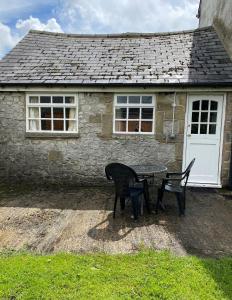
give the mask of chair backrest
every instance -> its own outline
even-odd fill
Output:
[[[186,186],[188,181],[191,170],[193,165],[195,161],[195,158],[193,158],[191,162],[189,164],[186,169],[183,173],[184,176],[183,176],[182,180],[185,179],[184,186]]]
[[[106,176],[108,180],[113,180],[115,184],[115,189],[117,196],[121,197],[125,197],[128,196],[128,191],[130,186],[131,186],[136,182],[138,182],[138,177],[135,171],[129,167],[123,164],[119,163],[112,163],[108,165],[107,165],[105,169]]]

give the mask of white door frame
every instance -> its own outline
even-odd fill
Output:
[[[187,141],[187,133],[188,117],[189,101],[189,97],[194,95],[199,96],[199,95],[204,96],[214,95],[215,96],[221,96],[223,97],[222,110],[221,131],[220,138],[220,147],[219,151],[220,155],[219,160],[218,177],[218,181],[217,184],[207,184],[193,183],[189,183],[188,186],[203,187],[221,188],[222,187],[221,183],[221,179],[222,159],[223,147],[224,135],[225,117],[227,97],[226,99],[226,93],[217,93],[219,92],[214,93],[214,92],[209,93],[201,92],[203,93],[197,92],[199,93],[188,93],[187,96],[187,101],[186,106],[185,117],[184,140],[183,155],[182,170],[184,171],[187,166],[186,165],[186,161]]]

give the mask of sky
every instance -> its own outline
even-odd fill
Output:
[[[0,59],[15,46],[16,43],[31,29],[56,32],[77,33],[110,33],[133,32],[159,32],[185,30],[197,28],[198,24],[198,20],[196,16],[199,4],[199,0],[0,0]]]

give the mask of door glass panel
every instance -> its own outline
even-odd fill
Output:
[[[210,122],[217,122],[217,112],[211,112],[210,115]]]
[[[216,101],[211,101],[210,111],[211,110],[217,110],[218,104]]]
[[[199,112],[192,112],[192,122],[198,122],[199,120]]]
[[[200,101],[194,101],[192,105],[192,109],[195,110],[199,110],[200,106]]]
[[[191,134],[198,134],[198,126],[200,125],[196,124],[192,124],[191,127]]]
[[[216,134],[216,124],[210,124],[209,127],[209,134]]]
[[[206,134],[207,132],[207,125],[205,124],[201,124],[200,127],[200,134]]]
[[[201,122],[207,122],[208,120],[208,112],[201,112]]]
[[[202,102],[201,109],[204,110],[208,110],[209,104],[209,100],[202,100]]]

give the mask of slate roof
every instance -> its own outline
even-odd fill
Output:
[[[30,85],[38,85],[42,84],[59,85],[160,85],[213,85],[217,84],[222,85],[232,84],[232,63],[212,26],[195,30],[171,33],[147,34],[132,33],[124,34],[98,35],[80,35],[44,32],[32,30],[19,42],[13,50],[0,61],[0,85]]]

